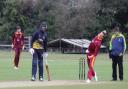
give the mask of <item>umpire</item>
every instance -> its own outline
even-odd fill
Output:
[[[110,58],[112,58],[112,79],[113,77],[112,81],[117,81],[117,65],[118,63],[119,73],[119,78],[121,82],[123,79],[123,55],[125,52],[126,48],[126,44],[125,39],[123,35],[124,34],[121,34],[119,27],[120,26],[115,26],[113,29],[113,33],[114,33],[111,38],[109,49],[110,53]]]
[[[42,56],[44,51],[45,53],[47,50],[47,31],[46,33],[47,26],[46,22],[42,22],[39,27],[36,31],[32,36],[31,45],[31,49],[28,51],[33,55],[32,64],[32,76],[31,80],[34,81],[36,80],[37,64],[38,64],[39,74],[39,80],[42,81],[43,81],[43,56]]]

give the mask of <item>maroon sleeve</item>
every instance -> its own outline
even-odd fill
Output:
[[[14,41],[15,37],[15,33],[13,33],[12,38],[12,43],[14,46],[15,41],[14,43],[15,39]]]
[[[22,32],[21,42],[21,46],[25,45],[24,44],[24,34]]]
[[[93,40],[93,44],[95,45],[94,50],[94,56],[97,56],[98,52],[99,52],[102,40],[99,40],[97,37],[97,35]]]
[[[92,42],[91,42],[88,48],[90,54],[91,53],[95,53],[95,44]]]
[[[100,45],[96,45],[95,48],[94,56],[98,56],[97,55],[100,49]]]
[[[99,51],[101,46],[102,40],[96,39],[95,44],[95,54],[94,54],[96,57]]]
[[[24,46],[24,33],[22,36],[23,44]]]

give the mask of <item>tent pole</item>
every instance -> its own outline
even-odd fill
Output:
[[[61,52],[61,38],[60,40],[60,54]]]

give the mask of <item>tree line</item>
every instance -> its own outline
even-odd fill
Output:
[[[39,24],[40,23],[45,20],[46,22],[47,20],[48,28],[48,32],[49,40],[51,40],[61,38],[82,38],[91,39],[98,33],[103,30],[108,30],[106,31],[111,32],[112,24],[116,22],[120,24],[122,33],[127,37],[128,35],[128,4],[127,0],[0,0],[0,41],[3,41],[10,42],[11,36],[14,31],[16,26],[19,25],[21,26],[25,35],[26,36],[30,36]],[[104,43],[109,42],[107,41],[109,37],[107,37],[104,42]]]

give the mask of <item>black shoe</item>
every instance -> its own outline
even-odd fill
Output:
[[[117,81],[117,79],[113,79],[110,81]]]

